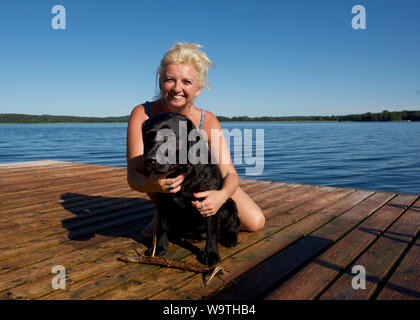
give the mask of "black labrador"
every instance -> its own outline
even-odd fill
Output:
[[[143,135],[146,176],[152,172],[165,173],[174,169],[176,170],[166,177],[170,178],[183,174],[185,178],[182,183],[181,190],[176,193],[156,193],[157,207],[159,214],[155,255],[160,256],[166,254],[168,245],[168,236],[186,236],[206,234],[206,243],[204,252],[201,257],[200,261],[211,267],[218,263],[220,259],[218,248],[218,242],[227,247],[233,247],[237,245],[240,222],[238,216],[236,204],[234,200],[230,198],[222,205],[216,214],[204,218],[197,209],[191,205],[191,200],[198,200],[192,194],[209,190],[220,190],[222,185],[222,178],[217,164],[211,164],[209,150],[205,147],[207,161],[196,161],[197,158],[203,159],[203,149],[198,147],[197,143],[204,143],[200,134],[188,136],[195,127],[191,120],[181,114],[168,112],[155,115],[145,121],[142,128]],[[146,255],[152,255],[153,247],[146,251]]]

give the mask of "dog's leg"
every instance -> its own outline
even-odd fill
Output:
[[[234,231],[229,231],[225,230],[222,235],[220,241],[219,241],[222,246],[229,248],[235,247],[238,243],[238,233]]]
[[[220,241],[219,239],[220,244],[224,246],[229,248],[234,247],[238,244],[238,235],[240,226],[240,222],[237,213],[237,208],[235,203],[232,199],[228,199],[224,205],[219,209],[220,216],[225,218],[221,222],[221,228]]]
[[[166,225],[166,220],[162,217],[160,217],[156,234],[156,248],[152,247],[147,249],[145,253],[146,255],[151,256],[152,256],[154,251],[155,256],[162,256],[166,254],[168,246],[168,235]]]
[[[217,230],[218,226],[218,220],[219,216],[217,214],[207,218],[206,243],[205,250],[202,257],[203,263],[211,267],[215,265],[220,261],[220,257],[218,249],[218,234]]]

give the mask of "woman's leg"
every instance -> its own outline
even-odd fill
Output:
[[[238,210],[238,214],[241,224],[240,229],[246,231],[257,231],[264,227],[265,219],[264,215],[261,210],[255,202],[239,187],[232,196],[232,199],[235,200]]]

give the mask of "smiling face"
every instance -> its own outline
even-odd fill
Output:
[[[180,108],[192,105],[193,100],[201,93],[202,87],[197,79],[197,72],[193,66],[185,64],[169,64],[160,79],[160,87],[162,99],[168,107],[175,108]]]

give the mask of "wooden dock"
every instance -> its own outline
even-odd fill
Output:
[[[261,207],[266,217],[266,226],[258,232],[240,232],[238,246],[230,249],[219,246],[222,259],[221,265],[228,273],[222,277],[216,277],[205,287],[201,274],[141,264],[127,264],[116,259],[122,255],[135,255],[134,248],[141,253],[145,248],[141,241],[141,230],[150,222],[154,212],[153,205],[146,195],[131,190],[126,183],[126,168],[118,167],[57,161],[38,161],[0,165],[0,299],[274,299],[420,299],[420,202],[419,195],[393,193],[242,179],[241,186]],[[192,240],[170,245],[167,258],[196,263],[197,250],[203,248],[205,242]],[[64,266],[66,273],[65,289],[53,289],[52,283],[57,275],[51,271],[57,265]],[[366,272],[365,287],[359,288],[364,284],[361,270]]]

